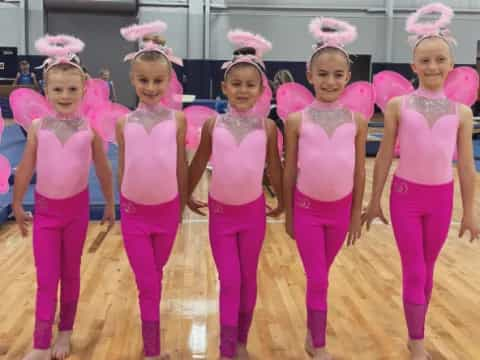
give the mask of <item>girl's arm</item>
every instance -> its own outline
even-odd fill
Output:
[[[282,179],[283,176],[281,163],[278,151],[277,136],[277,128],[275,124],[272,119],[267,119],[266,123],[267,139],[267,157],[268,161],[267,166],[267,171],[271,182],[274,188],[277,199],[277,208],[272,210],[267,213],[267,215],[275,217],[280,215],[284,209]]]
[[[205,122],[202,128],[200,144],[196,152],[188,169],[188,191],[187,193],[188,205],[191,210],[201,215],[207,215],[198,209],[206,206],[206,204],[192,200],[191,197],[194,190],[201,178],[204,172],[211,155],[212,149],[212,133],[215,123],[215,119],[211,118]]]
[[[108,220],[110,226],[113,226],[115,221],[115,216],[114,201],[113,188],[112,173],[110,165],[104,149],[104,144],[102,138],[92,129],[94,136],[92,146],[92,156],[95,167],[95,170],[100,183],[103,194],[106,202],[104,210],[104,215],[101,224]]]
[[[181,208],[180,217],[183,212],[187,201],[188,183],[188,163],[187,161],[185,144],[186,128],[187,127],[185,115],[181,112],[176,112],[177,132],[177,177],[180,200]]]
[[[399,121],[400,110],[402,98],[400,97],[396,97],[387,104],[384,117],[384,133],[376,159],[374,169],[372,192],[369,204],[366,212],[362,214],[362,225],[366,223],[368,231],[373,220],[378,217],[383,223],[388,224],[381,208],[381,197],[390,169],[394,154],[394,149]]]
[[[28,131],[27,140],[22,159],[21,160],[15,172],[15,180],[13,188],[13,196],[12,207],[16,222],[23,237],[28,235],[27,224],[31,219],[31,217],[25,213],[22,204],[24,196],[27,190],[34,172],[36,164],[37,141],[37,137],[36,135],[41,121],[39,119],[34,120]]]
[[[114,80],[110,80],[111,82],[112,100],[113,102],[117,102],[117,96],[114,82],[112,81]]]
[[[285,207],[285,213],[286,215],[285,220],[286,232],[290,237],[294,238],[293,223],[293,193],[296,182],[297,176],[298,139],[301,120],[301,113],[295,113],[288,116],[285,129],[285,142],[286,146],[285,155],[285,162],[283,186],[283,196]]]
[[[351,219],[347,245],[352,245],[361,237],[361,215],[363,198],[365,187],[365,179],[366,173],[365,166],[366,146],[366,142],[368,131],[368,121],[361,115],[357,113],[355,115],[355,120],[357,127],[357,133],[355,139],[355,158],[354,181],[352,199]]]
[[[12,82],[12,87],[13,87],[17,86],[20,75],[20,72],[17,72],[16,77],[13,83]]]
[[[475,221],[474,201],[476,173],[473,156],[472,134],[473,126],[473,115],[471,109],[463,105],[459,107],[460,123],[457,141],[458,151],[458,162],[457,166],[460,183],[463,209],[463,215],[459,235],[461,238],[466,231],[470,231],[470,241],[472,241],[480,236],[480,231],[478,225],[478,221]]]
[[[40,90],[40,87],[36,77],[35,73],[30,74],[32,75],[33,82],[36,89],[39,90]]]
[[[126,120],[126,117],[122,117],[117,121],[116,126],[116,140],[118,147],[118,172],[117,174],[118,186],[120,193],[122,187],[124,171],[125,153],[125,149],[124,128]]]

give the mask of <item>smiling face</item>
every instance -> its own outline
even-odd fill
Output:
[[[171,66],[165,57],[159,54],[159,57],[154,60],[144,60],[140,57],[133,62],[131,74],[130,76],[131,82],[141,103],[148,105],[155,105],[159,103],[161,98],[165,95],[169,85],[171,73]]]
[[[222,89],[223,93],[227,98],[230,105],[239,111],[248,111],[256,104],[263,91],[262,78],[259,70],[253,65],[240,63],[233,66],[228,72],[225,79],[222,83]]]
[[[432,37],[421,41],[414,50],[414,56],[413,63],[411,66],[414,73],[418,75],[420,87],[433,91],[440,90],[443,86],[446,79],[449,73],[453,68],[453,61],[450,48],[446,41],[437,37]]]
[[[307,72],[307,78],[309,82],[314,88],[316,99],[323,102],[334,102],[339,98],[350,79],[351,75],[348,60],[345,55],[341,50],[328,48],[315,55],[311,61],[309,69]]]
[[[80,70],[72,66],[68,67],[54,67],[46,72],[46,76],[45,93],[48,100],[53,106],[57,113],[65,115],[75,113],[78,109],[85,91],[85,76]]]

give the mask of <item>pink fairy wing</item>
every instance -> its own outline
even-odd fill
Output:
[[[178,111],[182,110],[182,102],[183,88],[177,77],[175,72],[172,70],[170,82],[165,95],[162,97],[161,102],[165,107]]]
[[[253,112],[258,115],[262,117],[266,117],[269,115],[271,107],[272,92],[268,82],[268,80],[265,75],[262,75],[262,81],[264,88],[264,89],[259,99],[255,105],[253,109]]]
[[[310,91],[307,88],[300,84],[292,82],[281,85],[277,90],[276,96],[277,108],[277,112],[280,118],[284,121],[286,120],[289,114],[300,111],[304,109],[314,101],[314,97]]]
[[[396,72],[392,71],[382,71],[373,76],[373,83],[375,94],[375,101],[377,105],[384,112],[387,104],[389,100],[397,96],[405,95],[414,91],[412,84],[404,77]]]
[[[88,118],[92,127],[99,135],[104,141],[108,142],[115,143],[115,128],[117,120],[131,111],[128,108],[118,103],[105,102],[100,106],[93,112],[89,114]]]
[[[2,155],[0,155],[0,194],[3,194],[8,192],[9,188],[9,184],[8,180],[11,173],[11,167],[9,162],[7,158]]]
[[[15,122],[21,126],[27,131],[33,120],[47,116],[53,112],[52,108],[45,98],[40,94],[30,89],[22,88],[14,90],[10,95],[9,100]]]
[[[358,81],[346,87],[343,93],[340,98],[340,103],[354,112],[360,113],[368,120],[373,116],[374,110],[375,96],[375,92],[373,87],[370,83],[363,81]]]
[[[80,106],[80,112],[87,116],[96,111],[104,102],[109,101],[109,89],[108,85],[104,80],[100,79],[88,79],[85,84],[85,93]]]
[[[458,67],[450,72],[445,82],[444,89],[446,96],[450,99],[468,106],[472,106],[477,99],[478,95],[479,77],[477,71],[470,67]]]
[[[201,132],[203,125],[207,119],[213,118],[219,115],[218,113],[212,109],[205,106],[194,105],[188,107],[184,109],[184,113],[186,117],[187,122],[186,145],[188,149],[192,150],[197,148],[200,144]]]

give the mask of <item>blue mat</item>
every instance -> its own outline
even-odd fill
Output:
[[[11,190],[6,194],[0,195],[0,224],[1,224],[7,220],[9,215],[11,211],[12,194],[12,190]]]
[[[0,147],[0,152],[9,159],[13,167],[17,166],[22,156],[25,143],[25,138],[17,125],[13,125],[5,128]],[[89,176],[90,215],[90,220],[99,220],[103,218],[104,203],[104,199],[102,194],[100,185],[95,173],[94,166],[92,165]],[[114,183],[115,204],[116,216],[119,219],[119,201],[117,180],[118,158],[117,147],[110,144],[107,155],[111,164]],[[0,224],[6,221],[11,212],[12,188],[10,192],[4,195],[0,195]],[[27,190],[24,199],[24,206],[25,210],[34,212],[34,183],[32,183]]]
[[[0,144],[0,153],[8,158],[11,164],[12,168],[17,166],[21,159],[25,145],[26,139],[21,130],[19,126],[15,124],[11,126],[6,126],[3,131],[2,140]]]
[[[479,139],[475,139],[473,142],[474,150],[474,155],[477,160],[475,162],[477,171],[480,171],[480,137]]]

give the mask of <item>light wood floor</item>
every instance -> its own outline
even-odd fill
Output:
[[[330,275],[328,334],[328,347],[336,359],[408,359],[405,343],[406,334],[401,303],[401,274],[398,255],[390,227],[378,224],[353,248],[344,248],[337,258]],[[69,360],[141,360],[140,323],[135,284],[124,250],[118,223],[105,237],[101,225],[91,222],[83,258],[81,296],[73,343],[74,353]],[[162,307],[162,348],[171,353],[173,359],[215,359],[218,355],[218,280],[209,247],[205,220],[188,212],[177,239],[173,253],[165,270]],[[302,348],[305,333],[304,272],[294,242],[285,235],[281,221],[275,220],[269,224],[258,273],[259,295],[248,347],[254,359],[307,359]],[[461,213],[459,189],[457,181],[454,217],[448,241],[438,261],[435,287],[426,330],[428,348],[435,359],[480,360],[480,243],[471,244],[457,235]],[[22,239],[13,223],[0,226],[0,359],[18,360],[30,348],[34,316],[35,272],[30,238]],[[370,187],[373,161],[368,159],[367,197]],[[477,174],[477,214],[480,207],[480,175]],[[204,179],[198,193],[206,194],[207,184]],[[387,191],[384,198],[387,211]]]

